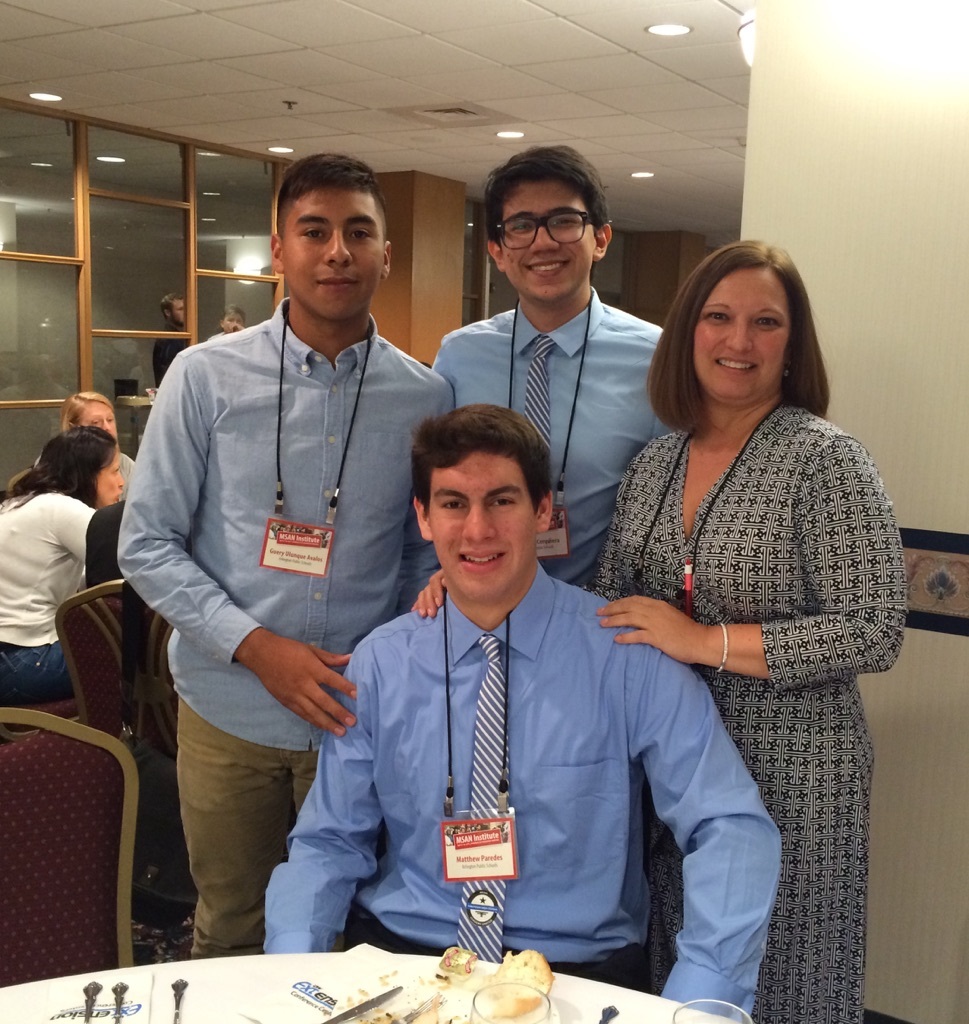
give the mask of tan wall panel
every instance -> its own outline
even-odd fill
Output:
[[[964,341],[969,277],[969,63],[949,43],[964,40],[969,23],[964,6],[928,0],[917,9],[938,31],[923,46],[912,6],[885,0],[757,0],[758,50],[752,76],[743,226],[743,236],[764,238],[788,248],[805,277],[815,308],[834,389],[830,416],[872,450],[905,527],[969,534],[969,475],[966,471],[965,439],[969,431],[969,346]],[[863,689],[876,744],[867,1006],[916,1024],[963,1024],[969,991],[969,658],[969,638],[909,629],[901,660],[890,674],[865,678]]]

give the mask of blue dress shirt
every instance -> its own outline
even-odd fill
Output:
[[[779,870],[779,837],[702,681],[691,669],[644,645],[619,645],[594,615],[599,598],[549,577],[540,568],[528,593],[510,617],[509,740],[510,801],[516,812],[520,878],[508,882],[503,941],[510,948],[537,948],[551,961],[593,962],[646,936],[649,894],[643,868],[641,793],[646,770],[656,806],[686,852],[686,923],[678,941],[679,961],[663,994],[676,999],[711,997],[751,1005]],[[349,671],[358,687],[358,724],[342,739],[324,738],[318,774],[290,839],[290,860],[276,869],[267,893],[267,952],[299,952],[329,950],[353,900],[393,932],[420,944],[443,948],[455,943],[462,885],[444,882],[439,828],[447,778],[443,614],[429,620],[410,613],[378,629],[356,648]],[[476,642],[482,631],[448,603],[455,809],[469,808],[474,715],[486,658]],[[374,849],[381,820],[387,823],[387,853],[377,864]],[[504,625],[492,631],[503,642]]]
[[[591,578],[614,511],[618,486],[629,462],[650,440],[668,432],[652,412],[646,394],[646,375],[661,329],[612,307],[604,306],[593,291],[587,353],[581,379],[566,468],[565,501],[569,516],[571,555],[566,558],[542,560],[548,574],[581,585]],[[514,310],[446,335],[433,367],[452,384],[457,406],[481,402],[508,406]],[[548,359],[551,411],[551,466],[553,487],[558,485],[585,334],[587,313],[584,309],[577,317],[549,334],[556,343]],[[527,375],[537,330],[519,310],[514,342],[513,408],[522,413]]]
[[[270,321],[180,353],[170,367],[149,418],[123,520],[119,552],[122,571],[146,600],[177,628],[170,655],[178,693],[198,714],[224,732],[267,746],[307,750],[318,745],[320,731],[276,701],[252,672],[231,658],[241,642],[256,626],[339,653],[349,652],[367,632],[409,606],[437,564],[432,546],[421,540],[411,502],[410,450],[412,429],[425,417],[449,411],[453,403],[446,382],[378,336],[373,343],[341,483],[328,577],[322,578],[259,567],[268,516],[274,514],[276,429],[284,303]],[[341,352],[334,366],[288,331],[284,358],[281,451],[286,519],[322,525],[337,478],[366,351],[365,340]]]

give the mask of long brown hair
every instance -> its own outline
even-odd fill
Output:
[[[782,402],[799,406],[819,416],[825,416],[829,400],[829,385],[807,292],[800,274],[786,251],[759,241],[739,241],[722,247],[705,258],[682,285],[674,300],[649,371],[647,389],[652,408],[661,421],[675,429],[693,431],[702,418],[703,398],[694,368],[694,333],[702,309],[714,288],[728,274],[741,269],[765,268],[772,271],[784,287],[789,307],[790,321],[787,373],[782,379]]]

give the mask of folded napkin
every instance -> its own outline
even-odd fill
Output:
[[[90,981],[98,981],[103,987],[97,998],[92,1015],[92,1021],[112,1021],[115,1011],[115,998],[112,988],[117,982],[123,982],[129,986],[123,997],[122,1012],[125,1021],[146,1023],[149,1019],[153,979],[152,970],[134,970],[93,972],[90,977],[78,976],[65,979],[57,979],[49,981],[45,1021],[83,1021],[85,1016],[85,999],[82,988]]]

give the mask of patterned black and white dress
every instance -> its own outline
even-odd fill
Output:
[[[856,678],[858,673],[887,670],[900,652],[906,608],[906,583],[900,535],[878,472],[865,448],[843,431],[801,409],[781,406],[762,422],[745,449],[698,506],[692,537],[684,535],[682,501],[686,464],[686,434],[672,434],[652,442],[629,465],[592,589],[609,600],[640,593],[678,604],[686,556],[694,560],[694,617],[704,623],[762,623],[769,680],[702,669],[725,724],[741,753],[783,838],[780,885],[760,974],[754,1018],[759,1024],[858,1024],[862,1021],[872,747]],[[649,948],[658,992],[674,958],[673,945],[682,917],[681,859],[668,831],[656,821],[651,831],[650,872],[653,906]]]

